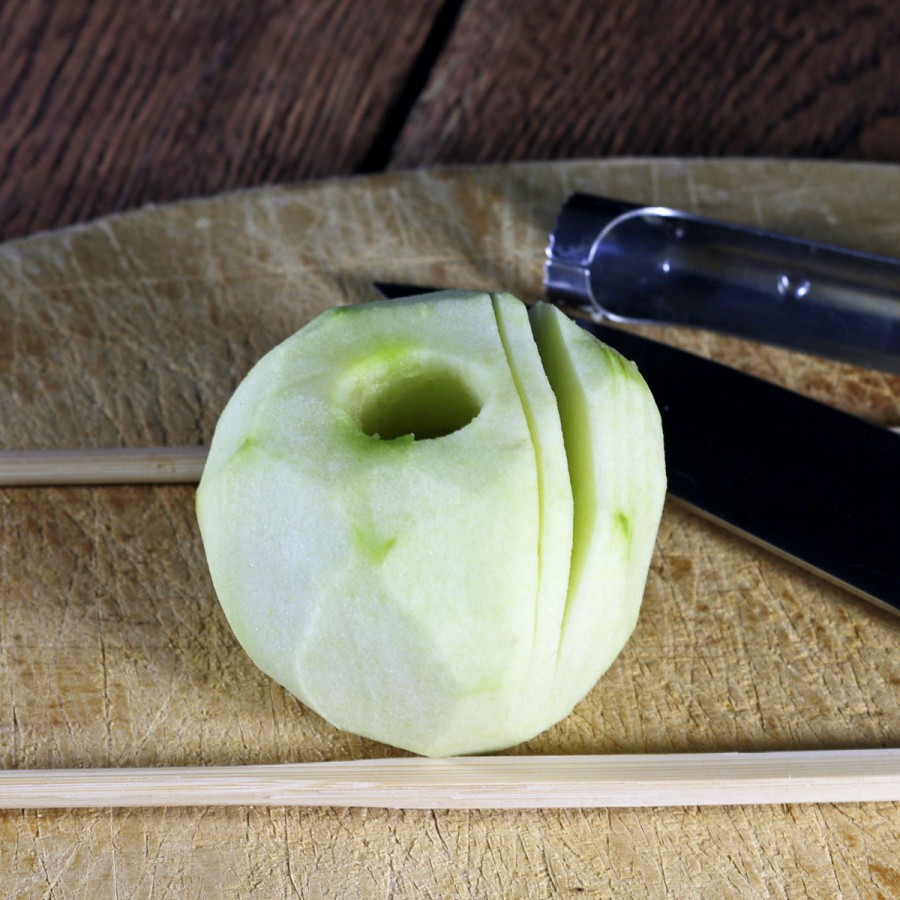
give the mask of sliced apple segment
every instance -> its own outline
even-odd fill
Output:
[[[574,498],[574,524],[570,579],[560,639],[556,680],[569,708],[589,690],[617,656],[635,627],[663,506],[666,486],[663,438],[659,412],[647,386],[634,364],[590,335],[554,307],[540,303],[531,309],[530,316],[544,367],[558,400]]]
[[[511,294],[498,294],[493,297],[500,335],[521,401],[535,451],[539,510],[538,585],[534,622],[533,651],[528,680],[521,693],[523,720],[533,725],[536,711],[542,721],[545,713],[534,701],[547,690],[547,673],[554,668],[565,607],[572,549],[573,501],[558,404],[543,367],[525,305]]]

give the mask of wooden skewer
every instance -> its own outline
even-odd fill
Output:
[[[900,801],[900,748],[859,750],[533,757],[474,757],[437,760],[414,758],[272,765],[123,769],[15,770],[0,772],[0,808],[39,808],[263,805],[396,808],[400,809],[481,808],[578,808]]]
[[[58,450],[0,451],[0,486],[95,485],[101,484],[196,483],[200,480],[207,453],[207,447],[159,447],[155,448],[121,448]]]

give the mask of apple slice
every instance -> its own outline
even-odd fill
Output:
[[[526,307],[511,294],[496,294],[493,299],[500,334],[527,421],[536,456],[539,541],[536,549],[538,566],[538,586],[534,622],[533,648],[527,683],[521,689],[523,733],[538,732],[547,726],[544,704],[536,704],[534,700],[547,694],[552,685],[547,675],[555,669],[568,588],[572,545],[574,506],[558,403],[541,361]]]
[[[531,308],[530,316],[541,357],[558,401],[574,497],[573,549],[566,607],[559,639],[558,681],[564,706],[584,695],[615,659],[636,625],[664,501],[666,486],[663,438],[660,416],[651,394],[635,365],[582,329],[557,309],[542,302]]]

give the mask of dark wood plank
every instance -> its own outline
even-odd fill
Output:
[[[205,0],[198,2],[122,3],[117,0],[9,0],[0,5],[0,207],[0,237],[9,238],[148,203],[266,183],[353,172],[367,154],[441,4],[438,0],[323,0],[316,2]]]
[[[470,0],[426,89],[395,146],[392,166],[526,159],[624,155],[758,155],[900,160],[900,5],[892,0],[847,0],[841,3],[723,0],[622,0]]]

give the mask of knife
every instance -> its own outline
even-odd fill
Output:
[[[900,261],[709,219],[661,206],[645,206],[584,194],[574,194],[562,207],[547,249],[545,283],[549,299],[578,307],[613,321],[666,323],[710,329],[900,374]]]
[[[696,355],[590,320],[574,317],[579,325],[636,363],[660,407],[665,439],[669,495],[682,505],[895,614],[900,614],[900,544],[896,536],[896,521],[900,505],[900,435],[766,381]],[[385,297],[409,296],[437,289],[377,282],[376,287]]]

